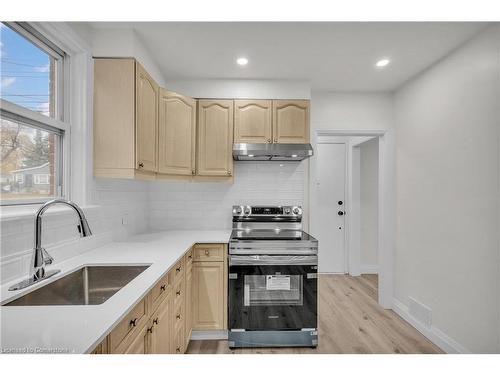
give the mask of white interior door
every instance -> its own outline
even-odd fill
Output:
[[[311,198],[314,211],[311,217],[311,233],[318,239],[319,265],[319,272],[330,273],[346,273],[345,234],[345,187],[346,165],[346,145],[342,143],[317,143],[316,148],[316,168],[314,176],[313,194]]]

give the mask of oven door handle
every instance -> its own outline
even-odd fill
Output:
[[[263,255],[229,255],[229,266],[256,265],[310,265],[317,266],[318,262],[318,257],[315,255],[283,255],[279,256]]]

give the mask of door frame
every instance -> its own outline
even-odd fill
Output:
[[[393,194],[394,188],[394,139],[393,132],[385,129],[356,130],[342,129],[327,129],[325,130],[316,130],[313,139],[313,149],[319,143],[324,143],[329,138],[342,137],[378,137],[379,143],[378,199],[378,263],[379,267],[378,278],[378,302],[383,308],[391,309],[393,305],[394,283],[394,202]],[[348,235],[351,229],[352,220],[360,220],[355,217],[351,218],[350,211],[353,204],[352,199],[352,174],[350,170],[353,156],[352,149],[356,144],[351,145],[351,141],[346,143],[348,150],[346,157],[347,167],[346,191],[347,195],[346,204],[347,219],[345,223],[346,227],[346,249],[349,260],[348,269],[355,275],[360,273],[360,247],[353,244]],[[311,185],[308,192],[313,191]],[[309,184],[313,183],[311,178]],[[337,138],[337,142],[330,143],[339,143]]]

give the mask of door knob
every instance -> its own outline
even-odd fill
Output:
[[[346,213],[343,211],[338,211],[338,215],[341,216],[342,216]]]

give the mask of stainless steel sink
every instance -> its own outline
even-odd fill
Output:
[[[5,306],[35,306],[58,305],[98,305],[103,303],[149,267],[149,265],[122,265],[114,266],[101,265],[97,266],[85,266],[59,279],[10,302],[5,304]]]

